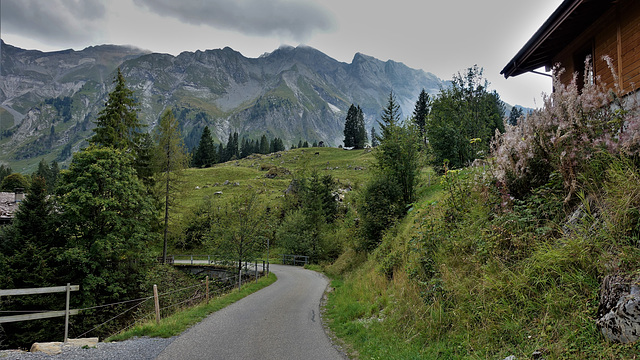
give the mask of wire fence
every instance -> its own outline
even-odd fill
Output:
[[[158,294],[159,310],[160,318],[166,318],[181,310],[201,304],[208,299],[212,299],[228,293],[238,287],[240,274],[227,276],[222,280],[215,279],[208,283],[204,281],[195,285],[163,292]],[[99,329],[107,326],[111,323],[119,321],[122,325],[109,332],[113,335],[130,329],[137,325],[152,321],[156,313],[153,295],[146,297],[79,309],[81,315],[85,311],[101,309],[136,303],[123,309],[118,309],[117,314],[75,337],[80,338],[99,331],[105,333]],[[246,283],[264,276],[267,272],[243,272],[242,277],[242,284]]]
[[[257,260],[252,262],[242,262],[241,271],[237,269],[238,263],[233,261],[231,269],[217,277],[200,281],[196,284],[174,289],[158,289],[158,306],[155,305],[154,296],[150,291],[148,296],[114,302],[110,303],[75,309],[77,315],[69,323],[70,335],[76,338],[90,336],[107,337],[129,329],[139,324],[152,321],[158,312],[161,318],[168,317],[183,309],[195,306],[204,302],[208,299],[215,298],[230,292],[241,284],[257,280],[268,273],[268,261],[265,268],[264,260],[261,265]],[[188,256],[189,263],[196,265],[201,261],[205,261],[210,265],[222,265],[218,259],[212,259],[205,256]],[[55,310],[0,310],[0,316],[4,314],[41,313],[54,311]]]

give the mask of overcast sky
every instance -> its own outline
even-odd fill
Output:
[[[484,68],[484,75],[505,102],[536,108],[541,105],[541,92],[551,92],[551,79],[540,75],[526,74],[506,80],[498,73],[560,4],[562,0],[420,0],[369,1],[365,0],[0,0],[0,35],[6,43],[23,48],[47,51],[71,48],[80,50],[88,46],[102,44],[131,45],[148,50],[176,55],[180,52],[221,48],[228,46],[248,57],[256,57],[284,45],[309,45],[340,61],[350,63],[355,53],[360,52],[385,61],[389,59],[433,73],[443,79],[451,79],[453,74],[476,64]]]

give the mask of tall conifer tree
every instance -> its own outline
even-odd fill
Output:
[[[202,167],[207,168],[213,166],[217,161],[217,154],[209,128],[206,126],[203,131],[201,136],[200,141],[193,157],[192,165],[196,167]]]
[[[142,125],[137,116],[137,104],[134,98],[133,91],[127,88],[125,80],[119,68],[116,76],[114,80],[115,86],[114,90],[108,95],[108,99],[103,110],[99,114],[96,123],[95,135],[89,139],[90,143],[100,146],[110,147],[117,149],[128,151],[134,151],[139,138]]]
[[[166,263],[168,236],[169,215],[170,209],[174,204],[173,199],[174,195],[179,191],[180,179],[182,172],[188,165],[188,155],[184,145],[177,121],[171,110],[166,110],[162,116],[159,123],[156,134],[156,138],[158,145],[158,151],[155,152],[157,166],[159,170],[159,182],[164,200],[164,223],[163,246],[163,263]]]

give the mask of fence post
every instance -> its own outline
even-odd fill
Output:
[[[256,284],[258,280],[258,275],[257,260],[255,260],[255,280]]]
[[[68,339],[68,329],[69,321],[70,291],[70,283],[67,283],[66,288],[66,298],[65,319],[65,326],[64,339],[64,343],[67,343]]]
[[[154,299],[155,307],[156,323],[159,324],[160,320],[160,313],[159,300],[157,286],[155,283],[153,286]]]
[[[190,255],[190,260],[192,266],[193,264],[193,255]]]
[[[209,301],[209,277],[207,274],[206,279],[206,300],[208,304]]]

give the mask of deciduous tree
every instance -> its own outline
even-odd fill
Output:
[[[489,144],[496,131],[504,132],[504,105],[496,91],[488,92],[488,81],[482,77],[483,70],[475,66],[468,69],[464,75],[459,73],[453,77],[451,88],[442,89],[439,95],[433,100],[431,114],[428,119],[427,128],[427,135],[433,155],[433,165],[441,165],[446,159],[452,168],[457,168],[467,165],[475,159],[485,156],[489,150]]]

